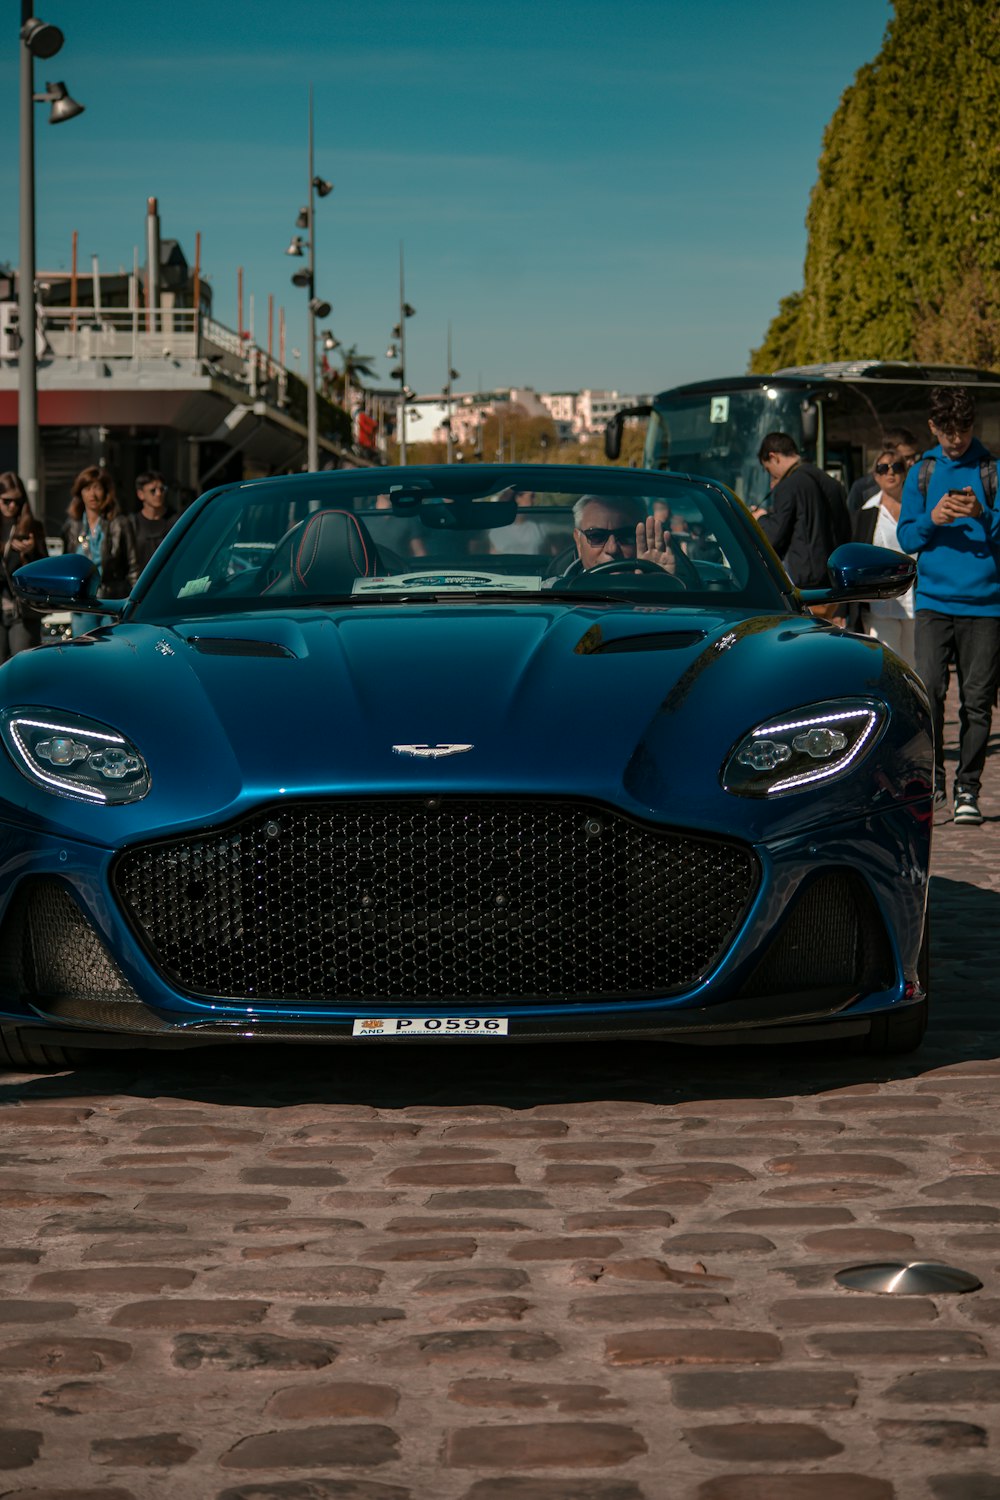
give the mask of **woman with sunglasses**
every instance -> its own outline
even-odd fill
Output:
[[[876,458],[871,475],[877,487],[876,492],[855,515],[853,521],[853,541],[868,543],[902,552],[896,537],[896,524],[899,518],[903,484],[912,462],[896,448],[886,448]],[[912,587],[902,598],[872,601],[860,607],[859,629],[881,641],[915,669],[915,627],[913,591]]]
[[[100,466],[88,466],[77,475],[72,488],[67,520],[62,529],[65,552],[82,552],[94,562],[100,577],[97,593],[99,598],[123,598],[130,592],[138,575],[134,541],[123,516],[119,513],[113,480],[108,471]],[[101,624],[105,617],[95,614],[74,613],[72,617],[72,635],[83,635]]]
[[[22,480],[13,470],[0,473],[0,603],[0,663],[22,650],[40,644],[41,634],[41,618],[21,605],[14,593],[10,576],[22,565],[48,556],[42,524],[33,516]]]

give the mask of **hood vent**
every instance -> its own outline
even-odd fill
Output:
[[[704,639],[704,632],[693,630],[664,633],[652,633],[622,637],[604,641],[594,647],[586,654],[606,654],[683,649],[696,645]]]
[[[295,653],[276,642],[239,638],[195,636],[188,638],[188,643],[201,653],[216,656],[270,658],[288,658],[295,659]]]

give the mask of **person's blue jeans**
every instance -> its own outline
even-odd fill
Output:
[[[978,795],[987,752],[1000,658],[1000,617],[951,615],[929,610],[916,611],[916,668],[928,691],[933,719],[935,754],[935,789],[946,789],[943,741],[944,707],[948,687],[949,661],[954,660],[960,698],[959,721],[959,759],[954,782],[956,792],[965,791]]]

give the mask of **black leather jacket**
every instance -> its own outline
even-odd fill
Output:
[[[783,562],[794,583],[801,588],[825,587],[830,583],[826,559],[837,546],[850,539],[850,524],[842,488],[824,472],[812,465],[800,462],[790,469],[773,488],[771,510],[759,518],[759,525]]]
[[[104,522],[104,532],[100,562],[101,578],[97,593],[98,598],[122,598],[129,594],[138,576],[138,569],[133,535],[123,516],[117,515]],[[69,518],[62,528],[64,551],[71,552],[85,550],[86,532],[82,521]]]

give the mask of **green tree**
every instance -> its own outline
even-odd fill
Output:
[[[317,392],[317,429],[320,435],[345,447],[351,444],[351,424],[347,413],[339,406],[330,402],[323,393]],[[287,380],[288,414],[303,425],[307,424],[307,389],[305,381],[289,370]]]
[[[751,373],[767,373],[798,362],[798,347],[799,331],[802,315],[803,293],[795,292],[781,299],[778,312],[770,324],[763,343],[751,351],[749,369]]]
[[[751,369],[761,372],[781,364],[856,358],[902,359],[932,356],[924,351],[951,349],[949,357],[968,364],[987,356],[995,364],[1000,346],[1000,193],[1000,125],[996,105],[1000,52],[1000,10],[993,0],[897,0],[879,55],[859,70],[827,127],[807,216],[808,237],[802,292],[783,299],[760,347],[751,353]]]
[[[557,445],[556,428],[550,417],[530,416],[520,405],[514,404],[500,407],[484,418],[481,431],[482,460],[486,462],[505,461],[530,462],[553,461]],[[474,460],[476,445],[474,441],[462,445],[463,460]]]

